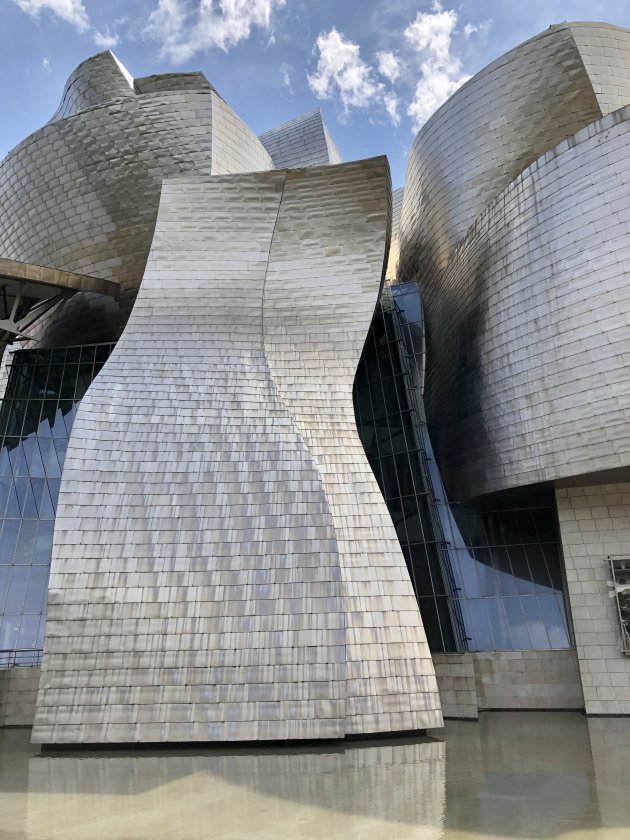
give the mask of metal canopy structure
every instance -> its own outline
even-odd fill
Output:
[[[15,340],[29,340],[29,328],[46,313],[78,292],[95,293],[117,298],[119,291],[119,286],[117,282],[43,266],[34,265],[0,257],[0,341],[5,343]]]

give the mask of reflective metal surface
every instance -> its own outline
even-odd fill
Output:
[[[156,231],[141,291],[121,340],[80,404],[65,465],[55,532],[44,659],[33,737],[40,743],[262,740],[342,737],[359,733],[426,729],[442,725],[437,684],[416,600],[392,522],[361,446],[351,401],[354,375],[378,296],[389,242],[390,186],[387,159],[378,158],[335,166],[212,178],[191,177],[164,182]]]
[[[116,302],[83,291],[36,325],[31,334],[46,346],[116,340],[126,322],[139,287],[151,243],[163,179],[190,172],[208,175],[273,169],[273,162],[253,132],[235,115],[207,81],[196,74],[178,74],[140,79],[138,84],[109,51],[85,60],[70,76],[58,112],[48,124],[25,139],[0,162],[0,254],[5,257],[119,282],[121,294]]]
[[[630,834],[627,781],[630,770],[630,721],[617,719],[587,720],[576,713],[485,713],[479,723],[447,722],[444,743],[427,739],[359,742],[350,746],[192,752],[157,751],[39,755],[28,743],[28,730],[0,730],[0,807],[2,840],[239,840],[250,837],[265,840],[412,840],[527,840],[625,840]]]
[[[630,224],[629,173],[630,108],[625,108],[590,125],[552,150],[526,169],[476,221],[456,251],[440,281],[445,293],[428,295],[435,321],[427,361],[427,414],[438,459],[451,496],[460,498],[552,480],[564,480],[630,466],[630,381],[627,374],[630,314],[628,307],[627,259],[629,252],[627,231]]]

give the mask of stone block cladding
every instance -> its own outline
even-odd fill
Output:
[[[620,629],[615,600],[610,598],[607,583],[611,578],[608,555],[630,556],[630,482],[589,486],[560,488],[556,490],[557,509],[566,567],[567,584],[573,618],[574,632],[584,694],[586,712],[590,715],[630,715],[630,658],[620,653]]]
[[[139,297],[121,341],[80,405],[65,465],[55,534],[44,661],[33,741],[54,743],[322,738],[386,731],[423,729],[441,725],[437,685],[414,594],[391,520],[358,438],[351,401],[354,374],[377,298],[389,239],[389,178],[384,158],[329,168],[166,181],[152,251]]]
[[[29,727],[33,724],[40,673],[40,667],[17,667],[6,669],[0,669],[0,727],[19,726]]]

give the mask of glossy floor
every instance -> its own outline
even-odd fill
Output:
[[[478,723],[450,722],[438,739],[415,739],[310,748],[224,749],[212,751],[154,751],[51,755],[39,756],[29,744],[29,730],[0,730],[0,840],[241,840],[278,840],[308,838],[379,840],[405,838],[456,840],[500,840],[504,838],[557,838],[567,840],[630,840],[630,719],[588,719],[575,713],[486,713]]]

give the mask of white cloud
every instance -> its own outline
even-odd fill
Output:
[[[95,44],[104,50],[113,49],[119,44],[120,38],[118,34],[110,31],[102,32],[94,30],[93,35],[93,40]]]
[[[407,27],[404,34],[407,41],[420,55],[420,68],[422,75],[416,86],[414,97],[407,111],[413,122],[412,128],[415,133],[442,103],[453,94],[470,76],[462,74],[461,59],[452,53],[452,38],[458,19],[457,13],[453,10],[444,10],[439,1],[435,0],[432,12],[417,14],[416,20]],[[469,24],[470,28],[469,35],[474,31],[474,24]]]
[[[319,51],[319,56],[316,72],[307,76],[309,86],[319,99],[333,99],[338,97],[346,113],[352,107],[367,107],[380,99],[382,86],[375,82],[371,67],[360,58],[360,47],[344,38],[334,27],[330,32],[318,35],[316,46]]]
[[[249,37],[253,28],[270,31],[273,13],[285,5],[286,0],[198,0],[192,9],[187,0],[158,0],[158,6],[150,13],[145,35],[161,44],[161,54],[176,63],[184,62],[197,53],[216,47],[226,52],[241,41]]]
[[[283,86],[287,88],[292,95],[294,92],[292,87],[291,78],[291,74],[292,68],[290,64],[286,63],[282,63],[279,69],[282,81]]]
[[[386,51],[382,51],[377,53],[378,70],[380,74],[386,78],[391,82],[395,82],[400,75],[401,71],[400,63],[396,55],[391,52]]]
[[[391,121],[394,126],[398,126],[400,122],[400,115],[398,111],[398,97],[393,93],[392,92],[384,94],[384,104]]]
[[[373,68],[361,58],[359,45],[346,39],[334,28],[327,33],[320,34],[316,42],[316,49],[320,52],[315,73],[306,75],[309,86],[318,99],[338,99],[346,115],[351,108],[366,108],[372,106],[384,107],[394,125],[398,125],[400,118],[398,111],[398,97],[391,91],[387,91],[383,83],[376,80]],[[382,53],[377,56],[379,67],[384,66],[395,78],[397,60],[393,53]],[[383,54],[392,58],[382,60]],[[381,73],[387,77],[387,73]]]
[[[19,7],[33,17],[38,17],[42,10],[46,9],[74,26],[80,32],[86,32],[89,28],[89,22],[87,12],[81,0],[13,0]]]
[[[50,61],[46,56],[42,61],[42,63],[41,68],[43,72],[50,72]]]

